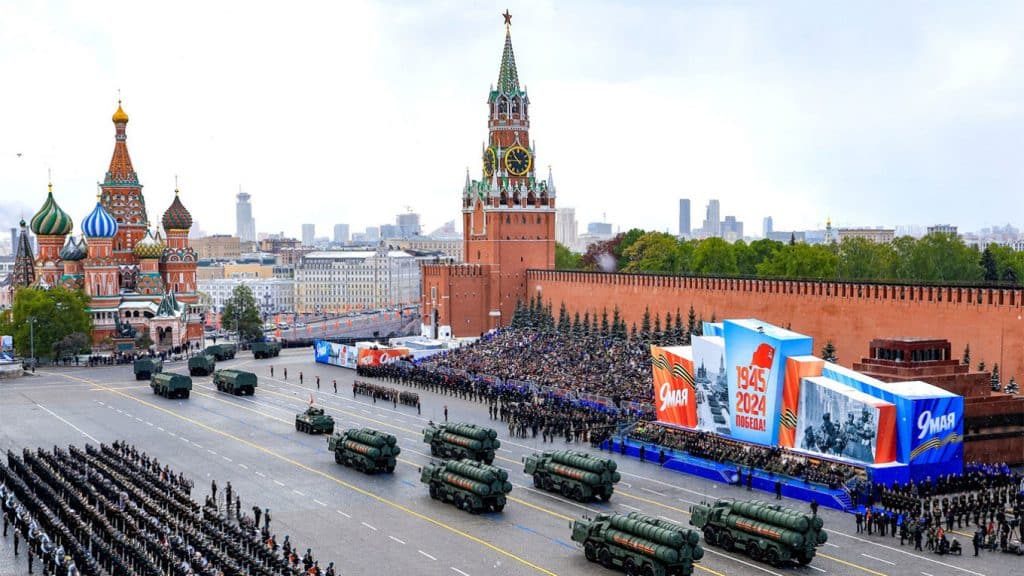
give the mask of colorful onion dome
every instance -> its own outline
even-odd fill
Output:
[[[52,192],[52,184],[50,184],[47,198],[44,204],[31,220],[31,229],[35,234],[40,235],[62,236],[70,233],[73,227],[73,222],[69,215],[62,210],[55,201]]]
[[[147,230],[145,236],[135,246],[133,250],[134,254],[140,258],[145,259],[153,259],[160,258],[163,254],[165,245],[159,234]]]
[[[192,224],[192,217],[181,201],[177,189],[175,191],[175,197],[171,205],[165,212],[162,219],[163,226],[165,230],[189,230]]]
[[[111,238],[115,236],[118,229],[118,225],[114,218],[103,208],[101,202],[97,201],[95,208],[81,223],[81,228],[85,236],[89,238]]]
[[[78,261],[87,257],[87,245],[84,238],[80,239],[74,236],[69,236],[59,253],[60,259],[66,261]]]
[[[111,120],[115,123],[128,123],[129,119],[128,115],[124,112],[121,106],[121,102],[119,99],[118,103],[118,107],[116,111],[113,115]]]

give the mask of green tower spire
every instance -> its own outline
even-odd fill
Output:
[[[503,16],[505,18],[506,36],[501,62],[497,87],[498,91],[504,93],[517,93],[520,89],[518,75],[516,67],[510,32],[511,20],[511,15],[507,9]]]

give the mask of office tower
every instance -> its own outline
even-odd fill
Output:
[[[365,239],[370,242],[376,242],[380,240],[381,236],[381,232],[379,227],[367,227],[365,230]]]
[[[568,207],[566,208],[558,208],[556,212],[556,241],[566,247],[572,249],[577,240],[578,232],[577,233],[578,225],[575,216],[575,212],[574,208]]]
[[[407,238],[420,235],[420,218],[419,214],[408,212],[409,213],[399,214],[396,217],[397,237]]]
[[[341,243],[348,242],[349,238],[349,224],[335,224],[334,226],[333,243]]]
[[[307,223],[302,225],[302,246],[314,246],[315,230],[315,225],[311,223]]]
[[[690,199],[679,199],[679,213],[678,236],[689,237],[691,236],[691,226],[690,203]]]
[[[255,222],[252,216],[252,206],[250,202],[251,195],[240,191],[237,196],[236,211],[236,236],[243,241],[255,242],[256,238]]]
[[[763,230],[762,236],[766,239],[770,237],[773,230],[773,218],[770,216],[763,218]]]
[[[703,235],[706,237],[721,237],[721,231],[720,206],[718,199],[711,199],[708,203],[706,211],[706,217],[703,224]]]

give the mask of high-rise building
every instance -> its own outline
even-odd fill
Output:
[[[333,243],[341,243],[348,242],[349,238],[349,224],[335,224],[333,234]]]
[[[587,227],[587,234],[595,236],[603,236],[612,237],[612,224],[604,222],[590,222]]]
[[[396,215],[397,237],[404,238],[414,237],[420,235],[420,214],[411,212]]]
[[[678,235],[682,237],[691,237],[691,224],[690,201],[689,199],[679,199],[679,214]]]
[[[768,239],[771,235],[773,231],[773,218],[770,216],[763,218],[763,225],[762,234],[763,238]]]
[[[366,241],[371,242],[378,242],[381,238],[381,231],[379,227],[368,226],[365,230],[364,235]]]
[[[236,236],[242,241],[256,242],[256,237],[255,222],[252,216],[251,195],[240,191],[236,197]]]
[[[928,234],[938,233],[951,235],[956,236],[958,235],[958,227],[954,225],[944,224],[940,225],[929,226],[927,229]]]
[[[743,223],[737,220],[735,216],[726,216],[724,220],[721,224],[720,231],[722,238],[729,242],[734,242],[743,238]]]
[[[379,228],[379,237],[382,239],[386,239],[401,238],[400,230],[397,225],[389,224],[382,224]]]
[[[420,260],[410,254],[381,245],[372,250],[348,250],[316,251],[305,254],[295,268],[295,310],[300,313],[341,312],[352,309],[370,309],[417,303],[420,293]]]
[[[578,232],[578,225],[575,216],[575,212],[574,208],[569,207],[565,208],[558,208],[556,212],[556,241],[566,247],[572,250],[577,240]]]
[[[713,199],[708,202],[706,210],[706,216],[703,224],[703,228],[702,232],[705,237],[721,237],[720,203],[718,199]]]
[[[315,241],[315,225],[311,223],[302,224],[302,232],[301,236],[303,246],[313,246]]]
[[[550,169],[547,179],[537,177],[536,151],[529,135],[531,102],[527,92],[520,84],[512,44],[510,29],[511,16],[505,12],[506,33],[498,80],[487,95],[488,134],[483,148],[482,177],[474,182],[468,172],[460,195],[463,223],[465,265],[424,265],[423,273],[421,316],[423,334],[434,336],[478,336],[490,329],[509,325],[517,305],[531,296],[525,281],[527,269],[554,269],[556,192]]]

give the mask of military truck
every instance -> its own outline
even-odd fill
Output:
[[[257,377],[254,373],[239,370],[229,369],[220,369],[213,372],[213,381],[218,390],[231,393],[235,395],[253,395],[257,384]]]
[[[153,374],[162,372],[163,367],[162,362],[159,358],[153,357],[140,357],[134,361],[133,368],[136,380],[149,380]]]
[[[150,383],[153,393],[168,398],[189,398],[192,387],[192,381],[191,377],[181,374],[160,372],[152,375]]]
[[[606,501],[610,498],[613,492],[613,484],[621,479],[621,474],[615,470],[617,466],[615,460],[598,458],[579,451],[564,450],[531,454],[525,458],[525,473],[533,477],[534,486],[550,492],[559,492],[564,496],[583,502],[595,498]]]
[[[377,472],[393,472],[396,465],[396,458],[401,452],[395,436],[367,428],[357,429],[353,428],[341,433],[332,435],[328,440],[328,448],[334,455],[336,462],[363,472],[369,474]]]
[[[636,514],[601,513],[592,519],[586,518],[575,521],[572,526],[572,540],[583,546],[586,559],[610,569],[621,568],[630,576],[690,576],[693,572],[693,563],[703,558],[704,552],[699,545],[700,534],[695,530],[685,528],[672,522]]]
[[[449,423],[436,425],[431,422],[423,431],[424,435],[424,442],[430,445],[432,455],[452,459],[468,458],[489,464],[493,462],[496,450],[500,447],[500,442],[497,438],[497,432],[493,429],[466,423]]]
[[[739,501],[724,499],[712,504],[692,505],[690,524],[702,530],[707,544],[719,546],[727,550],[737,549],[744,551],[755,561],[762,561],[775,566],[791,560],[803,565],[808,564],[815,555],[816,547],[827,542],[827,533],[822,529],[823,521],[819,516],[804,513],[777,505],[771,505],[757,500]]]
[[[256,342],[252,344],[252,352],[255,359],[264,359],[279,356],[281,348],[280,342],[268,341],[263,342]]]
[[[506,504],[506,495],[513,489],[505,470],[470,459],[433,462],[421,468],[421,482],[429,485],[429,492],[432,499],[453,503],[460,509],[473,513],[484,511],[501,512]]]
[[[217,361],[222,361],[235,358],[237,347],[233,344],[217,344],[209,346],[204,350],[204,354],[214,356]]]
[[[325,414],[324,408],[310,405],[305,412],[296,414],[295,421],[296,430],[310,434],[331,434],[334,430],[334,419],[329,415]]]
[[[188,360],[188,368],[191,376],[205,376],[210,374],[215,370],[216,364],[216,358],[213,356],[206,353],[194,356]]]

